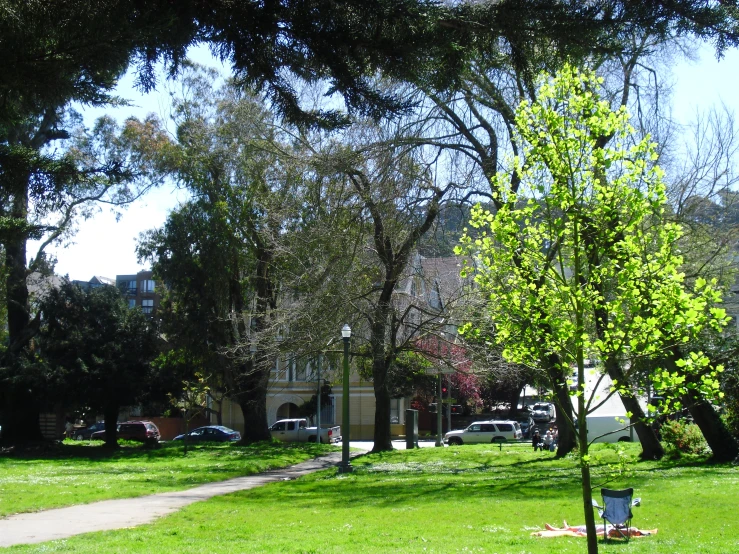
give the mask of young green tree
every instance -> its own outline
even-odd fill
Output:
[[[661,170],[653,164],[657,154],[648,137],[637,141],[624,108],[614,111],[596,95],[597,76],[567,66],[554,78],[541,83],[537,102],[523,102],[516,112],[516,129],[521,138],[522,154],[512,162],[521,185],[514,192],[507,177],[497,176],[494,185],[500,207],[495,215],[481,209],[474,210],[471,225],[485,230],[477,239],[463,238],[464,250],[477,258],[476,282],[490,299],[489,315],[495,326],[494,340],[500,344],[507,360],[534,366],[549,355],[557,355],[564,370],[577,366],[577,437],[582,478],[582,496],[588,535],[588,552],[597,552],[592,496],[587,416],[605,400],[597,387],[586,386],[584,359],[596,357],[607,364],[620,360],[654,356],[690,339],[705,325],[721,326],[724,312],[712,306],[720,297],[709,282],[697,280],[694,291],[688,291],[679,268],[682,261],[674,246],[681,232],[678,226],[664,222],[665,192]],[[712,394],[718,383],[704,355],[695,353],[678,363],[681,370],[662,369],[651,372],[654,386],[680,398],[688,386],[697,392]],[[623,382],[616,382],[606,398],[631,382],[627,374]],[[462,330],[473,335],[476,331],[468,326]]]
[[[185,424],[183,440],[183,455],[187,456],[188,444],[189,425],[192,418],[206,408],[210,388],[207,383],[208,379],[196,371],[192,380],[186,379],[182,381],[182,388],[178,392],[169,394],[170,402],[182,412],[183,418]]]

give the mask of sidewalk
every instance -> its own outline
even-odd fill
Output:
[[[160,517],[174,512],[190,504],[216,496],[253,488],[273,482],[293,479],[317,471],[334,467],[341,461],[341,452],[334,453],[282,469],[198,486],[187,490],[163,493],[147,496],[125,499],[110,500],[32,513],[17,514],[0,520],[0,547],[43,542],[67,538],[79,534],[98,531],[126,528],[149,523]]]

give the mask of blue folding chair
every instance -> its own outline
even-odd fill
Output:
[[[593,499],[593,506],[598,509],[599,516],[603,518],[604,526],[604,539],[608,540],[608,534],[607,523],[611,524],[615,530],[620,536],[628,541],[630,537],[631,520],[633,516],[631,507],[640,505],[642,499],[638,498],[632,500],[633,492],[633,488],[621,490],[614,490],[602,488],[601,493],[603,504],[603,508]]]

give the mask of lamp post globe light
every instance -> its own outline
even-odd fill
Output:
[[[351,335],[351,329],[348,324],[344,324],[341,330],[342,337],[344,345],[343,364],[343,372],[342,423],[342,461],[338,472],[345,473],[351,472],[353,468],[350,463],[349,452],[350,428],[349,401],[349,346]]]

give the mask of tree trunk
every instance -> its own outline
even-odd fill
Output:
[[[245,376],[244,384],[239,387],[242,392],[239,396],[238,402],[241,408],[245,424],[242,442],[248,443],[272,439],[269,430],[266,406],[266,401],[270,371],[270,369],[259,369]]]
[[[723,421],[709,403],[703,399],[694,391],[690,390],[682,401],[688,408],[696,424],[700,429],[705,439],[713,452],[712,459],[718,462],[729,462],[735,460],[739,455],[739,446],[736,440],[726,427]]]
[[[587,540],[588,554],[598,554],[598,537],[596,531],[596,525],[594,511],[592,504],[592,486],[590,468],[588,456],[589,451],[588,447],[586,418],[582,417],[580,422],[578,436],[579,440],[582,492],[583,507],[587,534]],[[581,407],[581,413],[585,412],[583,403]]]
[[[556,457],[561,458],[565,456],[574,450],[577,444],[577,440],[573,418],[574,413],[569,389],[564,381],[559,359],[556,355],[551,355],[546,359],[541,361],[546,371],[548,378],[553,388],[557,410],[556,417],[556,422],[559,436]]]
[[[521,392],[524,386],[525,388],[525,383],[515,387],[511,387],[507,400],[510,406],[509,415],[512,417],[517,415],[519,411],[518,408],[518,401],[521,395]]]
[[[374,319],[372,323],[370,340],[372,353],[373,382],[375,398],[374,441],[372,452],[379,452],[393,450],[391,439],[390,416],[390,394],[387,384],[387,376],[391,360],[386,353],[386,347],[385,340],[391,308],[389,300],[395,285],[388,286],[387,282],[374,313]],[[441,409],[441,401],[438,408]]]
[[[391,397],[387,384],[388,362],[385,355],[384,342],[378,337],[384,337],[385,326],[381,324],[373,325],[373,382],[375,399],[374,442],[372,452],[377,452],[393,450],[391,439],[390,413],[391,407]]]
[[[44,438],[41,432],[39,421],[40,410],[34,392],[26,387],[6,383],[2,385],[3,389],[2,397],[3,403],[0,422],[2,426],[2,435],[0,443],[7,446],[43,440]]]
[[[579,460],[581,471],[581,482],[583,506],[587,536],[587,546],[589,554],[598,554],[598,540],[594,512],[592,504],[592,488],[589,452],[586,403],[584,394],[580,394],[577,398],[578,409],[577,414],[577,440],[579,452]],[[578,389],[583,390],[585,381],[582,347],[577,350],[578,384]],[[582,319],[578,318],[579,326],[581,330]]]
[[[31,362],[28,350],[28,345],[35,332],[32,328],[29,307],[29,293],[27,284],[26,251],[26,237],[23,231],[5,240],[6,298],[8,341],[8,347],[0,361],[0,365],[4,366],[7,378],[0,384],[4,393],[0,398],[3,403],[0,407],[0,424],[3,430],[1,443],[12,444],[43,440],[39,420],[40,411],[39,400],[40,392],[33,383],[26,378],[24,365]],[[14,197],[11,217],[25,222],[27,218],[28,198],[25,186],[18,186],[21,191]]]
[[[568,388],[559,384],[554,386],[557,408],[556,421],[558,433],[558,440],[556,456],[558,458],[564,457],[574,450],[577,443],[577,439],[573,423],[574,412],[572,408],[571,399]]]
[[[619,395],[626,410],[632,414],[631,418],[634,422],[634,428],[640,441],[642,448],[641,459],[646,460],[660,460],[664,455],[664,450],[653,428],[648,424],[646,416],[638,401],[634,396],[623,391],[619,391]],[[627,383],[627,381],[617,359],[608,356],[605,361],[605,369],[609,376],[614,382],[623,384]]]
[[[619,394],[626,410],[632,414],[632,421],[634,421],[634,429],[637,434],[642,448],[641,459],[646,460],[660,460],[664,455],[664,450],[655,431],[648,423],[645,415],[637,399],[633,395]]]
[[[114,449],[119,447],[117,440],[117,427],[119,412],[119,406],[117,405],[110,405],[105,407],[103,411],[105,432],[105,448]]]
[[[391,399],[389,391],[386,385],[386,378],[387,370],[385,370],[383,375],[376,375],[374,378],[374,388],[376,408],[375,407],[374,430],[374,444],[372,452],[377,452],[393,450],[391,439],[390,424],[390,419]]]
[[[683,404],[687,406],[696,424],[700,429],[713,454],[713,460],[718,461],[731,461],[739,457],[739,446],[736,440],[727,429],[724,423],[710,404],[695,390],[689,389],[682,399]],[[673,371],[677,368],[676,361],[682,357],[682,353],[679,348],[674,348],[666,361],[669,365],[669,369]],[[689,380],[696,380],[699,376],[687,376]]]

